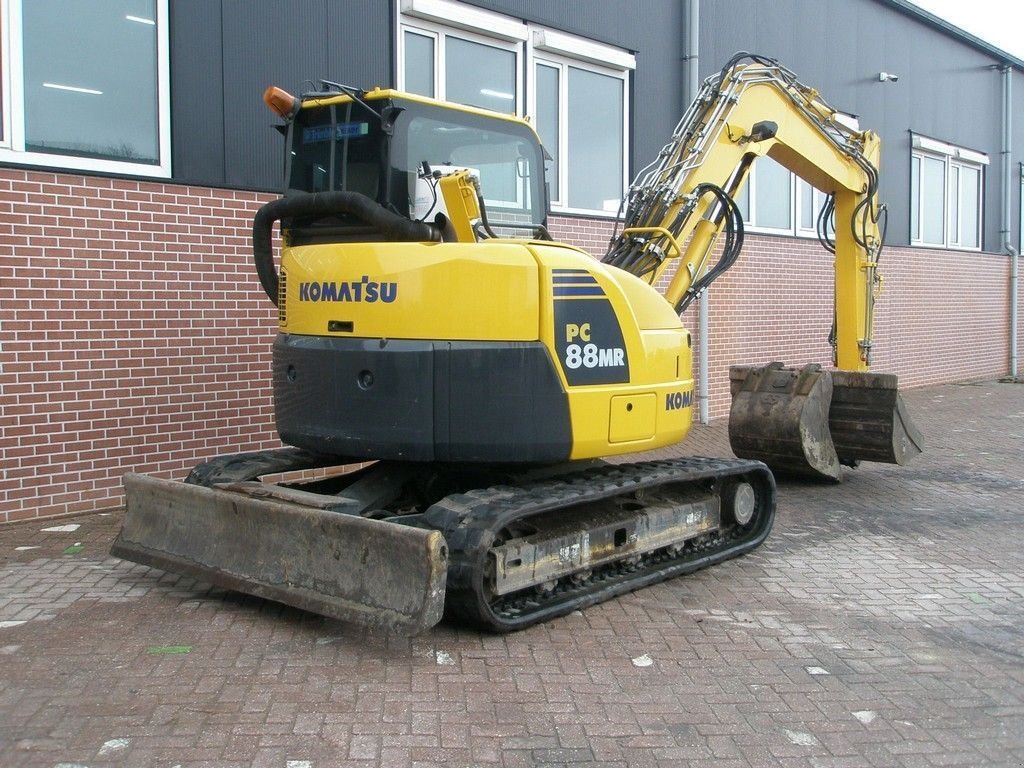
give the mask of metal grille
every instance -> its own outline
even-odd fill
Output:
[[[280,326],[285,326],[287,322],[286,307],[287,303],[286,299],[287,295],[287,281],[285,272],[282,268],[279,275],[278,296],[278,321]]]

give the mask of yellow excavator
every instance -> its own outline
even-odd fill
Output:
[[[112,550],[114,555],[344,620],[412,634],[448,616],[499,632],[513,631],[749,551],[763,542],[771,527],[777,502],[772,467],[838,480],[840,466],[865,459],[903,463],[917,452],[919,440],[900,401],[894,376],[868,373],[884,209],[877,202],[878,137],[857,129],[777,61],[740,55],[705,83],[664,150],[628,190],[616,233],[603,260],[549,236],[543,148],[528,121],[391,90],[362,91],[327,81],[300,99],[270,87],[263,99],[284,121],[286,191],[260,209],[252,225],[255,270],[278,315],[272,374],[277,430],[286,449],[218,457],[196,467],[184,482],[127,474],[125,522]],[[770,156],[828,195],[820,227],[822,240],[835,254],[835,370],[769,366],[734,369],[730,439],[738,459],[692,458],[609,464],[601,458],[669,446],[687,437],[694,403],[690,334],[678,319],[688,303],[737,260],[743,237],[743,219],[735,201],[757,156]],[[274,223],[281,232],[279,268],[274,259]]]

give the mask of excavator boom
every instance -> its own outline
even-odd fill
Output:
[[[743,241],[743,217],[735,203],[757,158],[768,156],[828,196],[818,221],[819,240],[834,256],[834,328],[830,335],[836,372],[813,366],[789,370],[780,365],[734,367],[730,374],[733,399],[729,430],[732,448],[738,456],[763,460],[775,469],[839,480],[841,463],[854,467],[861,459],[902,464],[920,452],[920,437],[900,399],[895,375],[868,373],[872,355],[874,307],[880,282],[878,263],[883,246],[885,207],[878,202],[879,139],[873,132],[860,130],[853,118],[829,106],[815,90],[801,83],[791,71],[766,57],[738,54],[717,74],[707,79],[654,165],[640,173],[625,199],[624,225],[603,260],[664,287],[666,298],[680,313],[737,261]]]

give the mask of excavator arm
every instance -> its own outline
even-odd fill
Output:
[[[737,261],[743,240],[743,218],[735,202],[757,157],[768,156],[828,196],[818,223],[819,239],[835,256],[833,363],[842,373],[834,375],[816,366],[793,372],[778,365],[732,371],[734,401],[730,429],[736,454],[761,459],[775,468],[839,479],[839,463],[855,465],[862,457],[902,464],[918,452],[920,439],[899,399],[894,375],[870,374],[874,307],[880,278],[877,268],[884,237],[885,207],[878,202],[879,138],[871,131],[860,131],[853,119],[825,103],[815,90],[799,82],[792,72],[770,59],[738,53],[718,74],[708,79],[655,162],[639,174],[624,202],[623,229],[614,237],[604,261],[638,275],[661,289],[678,313]],[[829,238],[830,217],[835,216],[834,241]],[[853,410],[841,404],[853,399]]]

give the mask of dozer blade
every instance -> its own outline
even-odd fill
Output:
[[[210,583],[346,621],[411,635],[437,624],[443,612],[447,567],[447,548],[441,533],[283,502],[253,498],[238,493],[129,473],[125,478],[126,515],[123,527],[111,550],[115,556],[176,573],[197,577]]]
[[[820,366],[810,365],[800,369],[784,368],[780,362],[761,367],[735,366],[730,369],[731,389],[733,397],[729,426],[730,445],[738,457],[762,460],[775,470],[838,481],[842,478],[840,465],[855,466],[863,460],[904,465],[921,451],[921,436],[913,424],[898,392],[897,377],[893,374],[821,370]]]
[[[815,364],[799,369],[784,368],[781,363],[771,363],[763,367],[735,367],[730,368],[731,388],[733,397],[729,420],[730,445],[737,457],[761,460],[774,470],[839,480],[841,476],[840,462],[829,433],[828,416],[833,387],[831,377]]]

